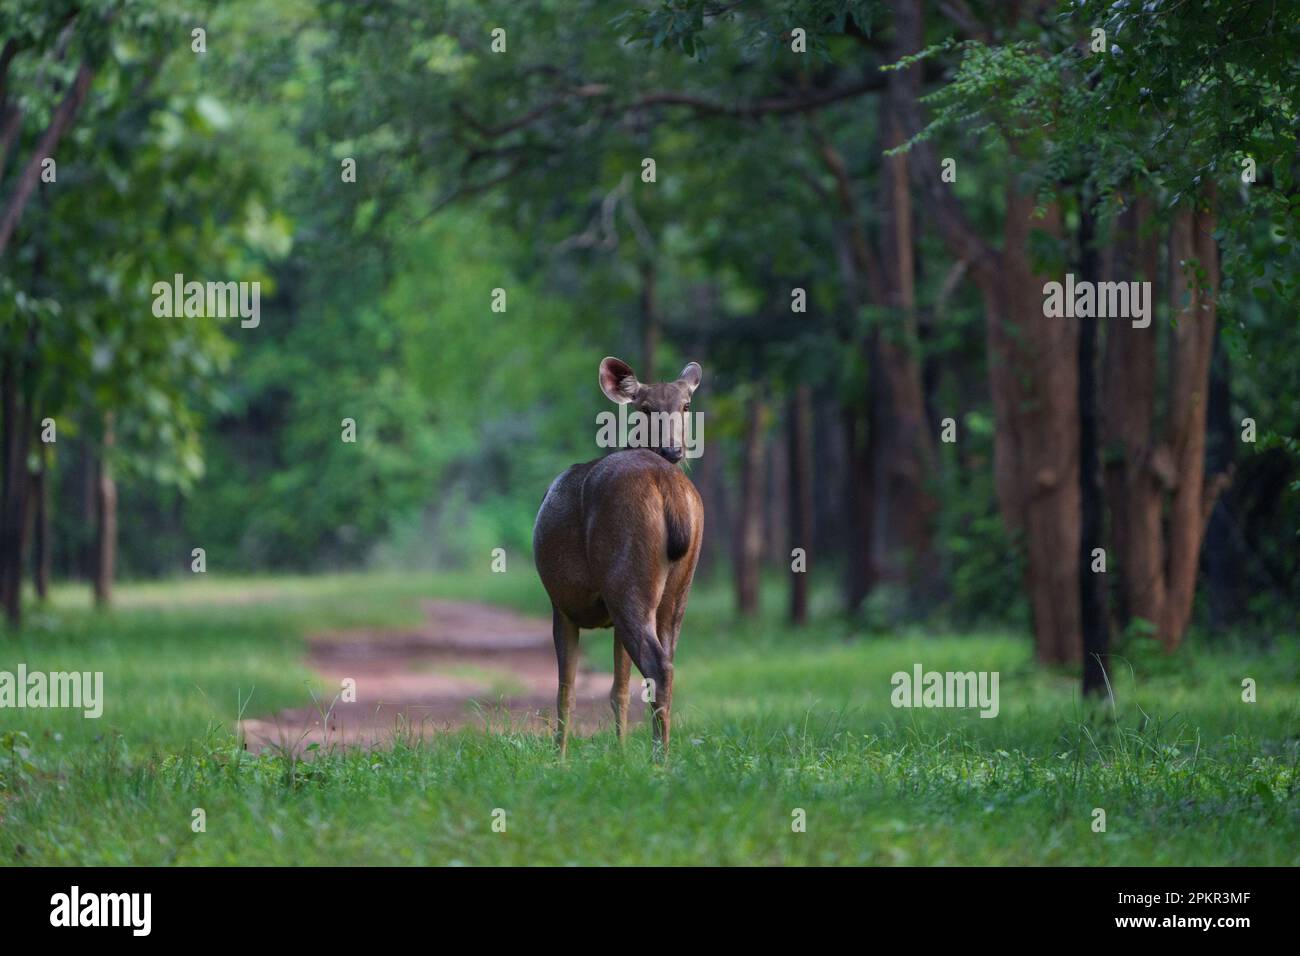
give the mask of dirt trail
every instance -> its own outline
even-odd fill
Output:
[[[553,728],[556,672],[550,622],[477,603],[430,600],[424,602],[425,624],[417,631],[354,631],[310,637],[308,663],[332,692],[318,703],[240,722],[248,749],[323,747],[387,745],[399,737],[412,740],[467,726],[496,730],[549,731]],[[611,675],[580,670],[575,691],[575,726],[582,734],[613,723],[608,701]],[[346,677],[356,680],[356,702],[332,701]],[[612,654],[610,631],[584,633],[583,643],[596,642]],[[638,722],[645,714],[639,694],[632,693],[630,718]]]

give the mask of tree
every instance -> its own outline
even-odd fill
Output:
[[[1214,5],[1175,13],[1154,3],[1136,10],[1089,1],[1053,22],[1048,47],[1013,40],[1014,34],[958,18],[970,35],[956,79],[937,96],[937,118],[919,138],[974,114],[1019,156],[1032,158],[1044,225],[1058,220],[1056,194],[1081,155],[1089,159],[1086,181],[1105,220],[1127,205],[1123,192],[1168,196],[1170,239],[1169,268],[1170,314],[1176,328],[1167,425],[1163,443],[1149,439],[1155,351],[1150,340],[1121,358],[1132,337],[1122,329],[1108,332],[1107,355],[1139,375],[1107,370],[1111,393],[1107,431],[1127,444],[1125,461],[1108,463],[1108,487],[1123,494],[1115,513],[1125,611],[1146,619],[1168,648],[1176,647],[1189,624],[1203,524],[1226,477],[1204,478],[1205,398],[1219,283],[1215,180],[1244,143],[1281,188],[1251,193],[1253,206],[1276,209],[1289,203],[1285,194],[1295,150],[1295,90],[1290,59],[1296,27],[1262,5],[1255,11],[1266,29],[1237,40],[1241,11]],[[1027,520],[1030,581],[1041,655],[1053,629],[1074,633],[1078,602],[1051,604],[1060,612],[1050,628],[1042,627],[1049,549],[1034,544],[1033,520]],[[949,197],[931,181],[930,193],[953,249],[1005,266],[1008,244],[990,261]],[[1069,441],[1047,456],[1020,456],[1019,496],[1003,494],[1014,505],[1033,504],[1033,482],[1059,478]],[[1058,541],[1075,554],[1078,538],[1069,525],[1076,505],[1064,494],[1048,515]],[[1044,356],[1052,343],[1040,340],[1012,366],[1035,381],[1054,373]],[[1083,38],[1099,23],[1113,42],[1094,52]],[[1040,438],[1013,427],[1005,442],[1031,450]],[[1169,544],[1162,539],[1161,504],[1166,492],[1170,499]],[[1020,220],[1025,204],[1008,195],[1008,226]],[[1020,290],[1034,286],[1020,266],[1006,271]],[[1119,410],[1118,387],[1136,391],[1135,407]],[[998,423],[1016,422],[1016,408],[1003,399]],[[976,282],[994,286],[995,275],[976,268]],[[1069,410],[1061,405],[1051,419],[1066,428]],[[1026,300],[1021,318],[1033,329],[1033,303]],[[1286,298],[1296,294],[1291,282],[1278,282],[1277,291]],[[1157,271],[1150,254],[1143,256],[1149,279]],[[1077,380],[1059,378],[1073,396]],[[991,355],[999,354],[996,337],[990,340]]]
[[[233,137],[230,114],[216,98],[203,92],[196,58],[169,58],[180,23],[162,9],[138,4],[119,16],[115,5],[75,4],[37,14],[6,9],[16,20],[15,32],[39,50],[39,36],[52,35],[52,62],[31,64],[31,104],[41,102],[41,71],[76,53],[98,67],[84,92],[60,99],[35,148],[38,155],[59,131],[58,174],[42,182],[38,205],[24,199],[21,173],[8,198],[15,254],[4,256],[0,279],[11,294],[3,313],[5,491],[1,516],[0,595],[11,623],[21,620],[21,570],[34,507],[29,452],[38,422],[49,417],[69,437],[79,434],[93,446],[97,506],[96,599],[108,603],[115,562],[119,482],[144,474],[163,485],[186,486],[202,471],[198,445],[199,407],[212,399],[212,377],[229,357],[230,344],[216,320],[159,313],[153,288],[163,277],[238,274],[240,281],[256,282],[255,260],[283,249],[283,233],[266,213],[264,172],[275,168],[255,149],[227,151]],[[160,72],[166,76],[163,92],[151,89]],[[129,34],[133,44],[111,42]]]
[[[1000,511],[1007,528],[1022,540],[1026,555],[1025,572],[1038,656],[1045,663],[1079,662],[1082,655],[1079,583],[1080,497],[1078,447],[1078,328],[1074,317],[1045,319],[1041,290],[1061,261],[1061,208],[1054,198],[1039,204],[1037,166],[1045,134],[1041,124],[1031,122],[1022,87],[1037,75],[1040,83],[1055,78],[1033,52],[1020,45],[993,49],[973,41],[967,47],[957,78],[945,89],[937,117],[910,141],[917,184],[923,188],[951,254],[966,264],[985,304],[990,389],[997,423],[994,469]],[[990,113],[991,148],[1002,149],[1004,214],[1000,249],[986,242],[949,186],[937,174],[941,164],[928,137],[972,108]],[[909,68],[915,58],[903,58],[897,66]]]

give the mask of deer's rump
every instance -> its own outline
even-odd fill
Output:
[[[555,607],[583,628],[611,626],[611,604],[632,598],[657,603],[670,576],[691,575],[702,531],[703,509],[697,489],[679,469],[654,452],[639,449],[619,452],[585,464],[573,466],[555,480],[540,508],[534,530],[534,556],[539,575]],[[690,568],[673,569],[675,564],[690,556]]]

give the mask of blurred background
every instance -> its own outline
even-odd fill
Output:
[[[487,568],[497,547],[518,567],[531,560],[531,523],[550,480],[568,464],[596,457],[597,363],[612,353],[655,382],[701,362],[706,454],[689,466],[708,513],[699,586],[725,593],[741,618],[774,601],[797,628],[815,609],[866,629],[999,627],[1033,641],[1039,661],[1075,665],[1126,640],[1153,639],[1172,650],[1191,632],[1266,641],[1294,629],[1299,587],[1300,328],[1297,324],[1296,10],[1286,3],[1174,4],[661,0],[636,4],[238,0],[217,4],[5,0],[0,5],[2,500],[0,504],[0,592],[11,628],[57,582],[77,582],[111,606],[115,581],[188,576],[202,547],[208,574]],[[1043,283],[1076,279],[1153,282],[1153,320],[1044,318]],[[187,280],[260,282],[261,322],[155,316],[152,285],[181,273]],[[805,550],[807,573],[791,573],[793,548]]]

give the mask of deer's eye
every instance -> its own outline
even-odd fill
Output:
[[[682,408],[683,413],[689,412],[691,406],[690,402],[686,402]]]

